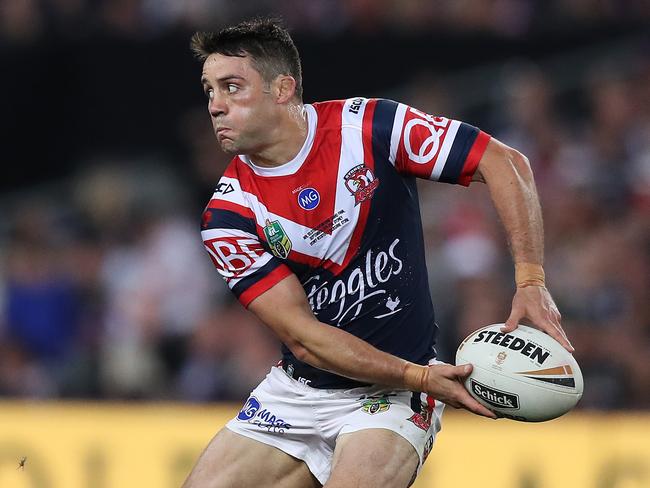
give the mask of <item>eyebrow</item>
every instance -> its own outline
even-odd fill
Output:
[[[227,75],[217,79],[216,81],[219,82],[223,82],[232,79],[236,79],[243,80],[245,79],[241,76],[236,75],[232,74],[233,75]],[[205,85],[205,84],[209,83],[209,81],[204,75],[201,79],[201,84]]]

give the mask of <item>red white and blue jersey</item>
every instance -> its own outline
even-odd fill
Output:
[[[437,328],[428,284],[422,228],[415,177],[468,186],[491,136],[460,121],[429,115],[403,104],[388,100],[354,98],[305,105],[308,123],[308,134],[302,149],[292,161],[274,168],[260,168],[244,155],[234,158],[224,173],[203,215],[202,234],[205,246],[215,266],[244,307],[291,273],[295,274],[303,286],[313,312],[320,321],[347,331],[381,350],[419,364],[426,364],[435,355],[434,347]],[[356,385],[353,381],[299,362],[287,347],[283,346],[283,360],[305,371],[312,369],[320,388],[346,388]]]

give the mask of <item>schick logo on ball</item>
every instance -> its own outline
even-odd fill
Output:
[[[313,188],[306,188],[299,192],[298,198],[298,202],[301,208],[308,210],[313,210],[319,205],[320,201],[320,196],[318,192]]]
[[[518,395],[491,388],[471,378],[470,379],[470,384],[472,392],[487,403],[495,407],[509,409],[519,409],[519,400]]]
[[[246,403],[242,409],[237,416],[237,419],[243,421],[247,421],[253,418],[260,408],[261,404],[255,397],[252,396],[248,398]]]

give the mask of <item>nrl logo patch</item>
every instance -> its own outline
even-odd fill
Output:
[[[366,413],[373,415],[377,413],[381,413],[387,411],[390,407],[391,404],[388,398],[369,398],[362,403],[362,410]]]
[[[287,258],[292,247],[291,241],[278,220],[270,222],[267,218],[266,224],[263,230],[272,252],[275,256],[281,259],[285,259]]]
[[[371,169],[363,164],[359,164],[346,173],[344,177],[346,187],[355,198],[355,206],[370,198],[379,184],[379,179],[375,178],[374,174]]]

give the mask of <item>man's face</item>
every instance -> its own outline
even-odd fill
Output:
[[[249,56],[241,57],[212,54],[204,62],[201,81],[208,100],[208,107],[216,137],[223,151],[232,154],[253,154],[264,147],[269,134],[269,128],[273,126],[273,116],[277,107],[269,91],[269,86],[263,79],[258,71],[253,67]]]

